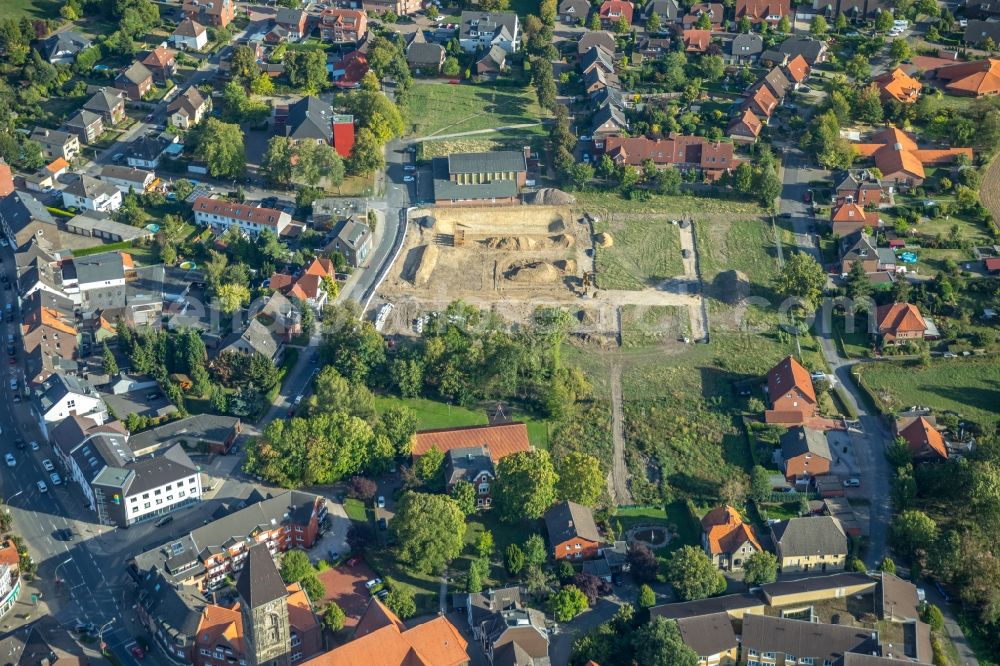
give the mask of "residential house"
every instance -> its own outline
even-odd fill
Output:
[[[212,110],[211,96],[203,97],[195,86],[190,86],[168,103],[167,110],[171,125],[181,129],[189,129],[201,122],[204,117]]]
[[[519,422],[494,424],[418,431],[414,437],[411,454],[414,461],[433,448],[445,453],[453,449],[482,448],[487,450],[494,463],[509,455],[533,450],[528,439],[526,424]]]
[[[983,19],[1000,16],[1000,4],[995,0],[968,0],[964,7],[965,15],[972,18]]]
[[[772,26],[778,25],[782,17],[790,16],[790,0],[737,0],[735,7],[735,19],[738,21],[745,17],[749,19],[752,24],[766,23]]]
[[[168,48],[160,46],[152,50],[141,62],[152,74],[154,83],[162,86],[166,86],[168,80],[174,76],[176,71],[176,52]]]
[[[432,74],[439,74],[446,58],[446,51],[442,45],[435,43],[428,43],[424,37],[422,31],[413,34],[419,36],[410,41],[406,49],[407,65],[417,73]]]
[[[39,399],[39,412],[45,424],[57,423],[70,416],[76,415],[88,417],[98,425],[103,423],[107,410],[97,391],[84,379],[71,375],[53,374],[43,382]]]
[[[280,364],[287,342],[301,332],[300,314],[296,306],[281,294],[276,292],[271,294],[258,312],[252,314],[249,322],[240,336],[222,349],[222,352],[237,352],[251,355],[257,352],[276,365]]]
[[[768,120],[778,105],[778,101],[774,96],[769,87],[765,85],[761,85],[756,87],[748,96],[743,104],[742,109],[745,111],[749,111],[759,118],[762,117]]]
[[[860,171],[846,171],[835,183],[834,202],[837,206],[847,203],[855,203],[863,208],[876,207],[893,204],[891,192],[887,191],[876,178],[872,176],[867,170]]]
[[[735,143],[752,144],[756,142],[763,128],[763,124],[757,116],[748,108],[744,108],[740,114],[728,125],[726,135]]]
[[[518,190],[527,183],[527,162],[525,154],[519,151],[490,151],[479,153],[458,153],[434,159],[432,164],[434,181],[434,196],[436,205],[458,205],[508,204],[516,202]]]
[[[783,573],[794,572],[843,571],[849,551],[847,538],[842,526],[836,518],[829,516],[811,516],[802,518],[793,518],[770,524],[772,540],[775,547],[780,569]]]
[[[227,26],[234,19],[236,0],[184,0],[182,11],[184,18],[196,21],[202,25],[212,26],[218,28]]]
[[[962,41],[970,45],[978,47],[982,47],[987,40],[992,40],[994,44],[1000,43],[1000,21],[992,20],[983,20],[973,19],[968,20],[964,32]]]
[[[730,52],[732,61],[737,64],[749,64],[755,62],[763,50],[763,41],[760,35],[753,33],[741,34],[735,35],[730,44]]]
[[[461,13],[459,36],[460,45],[465,52],[470,53],[495,46],[499,46],[509,53],[513,53],[517,51],[520,39],[520,26],[517,14],[513,12],[495,12],[473,11],[466,10]]]
[[[444,465],[445,487],[449,493],[459,481],[467,482],[476,490],[476,509],[485,509],[491,506],[490,487],[492,482],[495,478],[495,471],[492,459],[488,448],[484,446],[451,449],[446,453]]]
[[[785,55],[789,61],[797,56],[802,56],[810,68],[826,60],[827,52],[827,47],[825,42],[810,37],[798,36],[791,36],[778,46],[778,52]]]
[[[81,109],[64,124],[65,128],[76,135],[81,143],[92,144],[100,137],[104,130],[104,124],[102,116],[98,114],[85,109]]]
[[[724,570],[741,570],[745,561],[752,553],[763,550],[751,526],[745,522],[737,511],[732,506],[722,506],[709,511],[702,519],[702,546],[714,565]]]
[[[65,294],[85,313],[92,313],[102,309],[124,308],[126,304],[125,286],[127,277],[136,270],[131,255],[118,251],[109,251],[96,254],[74,257],[73,260],[62,264],[62,287]],[[121,197],[120,191],[108,184],[103,184],[108,188],[112,189]]]
[[[864,627],[828,624],[763,615],[744,615],[741,642],[743,652],[747,654],[747,660],[762,664],[789,664],[796,660],[818,665],[825,664],[832,666],[843,664],[845,653],[879,654],[878,632]]]
[[[591,510],[587,507],[569,501],[565,501],[554,505],[545,512],[544,517],[554,560],[566,559],[570,560],[593,559],[599,555],[599,550],[604,543],[597,529]]]
[[[802,55],[796,55],[788,61],[784,69],[787,78],[791,81],[793,90],[797,90],[804,81],[808,78],[810,71],[810,67],[805,59]]]
[[[81,33],[75,31],[67,30],[54,33],[40,42],[39,54],[48,62],[54,65],[74,63],[78,54],[85,49],[92,46],[92,41]]]
[[[353,639],[323,654],[303,662],[302,666],[339,666],[349,664],[378,664],[382,666],[414,666],[418,663],[439,666],[466,666],[470,661],[467,642],[446,617],[442,615],[422,624],[417,624],[409,628],[377,598],[372,597],[368,609],[358,622]]]
[[[132,190],[138,194],[143,194],[152,188],[157,180],[155,173],[151,171],[120,165],[105,165],[102,170],[100,177],[104,181],[116,187],[124,194]]]
[[[160,159],[170,144],[158,136],[146,135],[132,142],[126,152],[126,163],[132,167],[154,170],[159,167]]]
[[[910,415],[902,415],[894,422],[895,436],[904,440],[913,458],[919,462],[948,460],[949,455],[944,436],[937,426],[936,420],[933,416],[921,414],[916,416]]]
[[[627,119],[624,114],[623,107],[614,103],[605,103],[600,106],[598,110],[594,115],[592,121],[590,134],[598,141],[606,137],[617,135],[628,130],[629,127]],[[613,89],[605,89],[609,91]]]
[[[978,98],[993,95],[1000,93],[1000,59],[990,58],[983,60],[979,60],[947,65],[933,69],[932,73],[935,78],[944,82],[945,91],[953,95],[973,96]]]
[[[187,448],[204,449],[214,455],[226,455],[243,429],[239,417],[204,413],[175,420],[130,436],[129,446],[137,456],[144,456],[179,444]]]
[[[351,266],[360,267],[365,263],[372,249],[373,239],[370,226],[352,219],[346,219],[341,221],[336,225],[334,238],[324,249],[328,252],[340,252]]]
[[[365,75],[370,69],[366,56],[360,51],[351,51],[332,65],[331,77],[335,86],[345,89],[352,89],[359,88]]]
[[[917,306],[907,303],[893,303],[877,307],[875,316],[876,330],[881,337],[884,344],[898,344],[937,336],[937,331],[931,322],[923,317]]]
[[[58,229],[55,220],[43,204],[31,195],[21,191],[15,191],[0,200],[0,227],[4,235],[14,248],[18,249],[33,240],[45,239],[51,234],[53,238],[58,236]]]
[[[83,109],[101,115],[103,122],[105,126],[115,126],[125,117],[125,100],[123,92],[114,88],[101,88],[83,105]]]
[[[282,130],[284,134],[291,142],[296,143],[305,141],[331,144],[333,140],[332,122],[334,115],[332,108],[329,104],[314,96],[304,97],[289,105],[287,111],[276,107],[275,126],[276,133]]]
[[[586,53],[595,46],[600,47],[610,53],[614,53],[617,48],[617,43],[615,37],[611,32],[603,30],[593,31],[587,29],[582,35],[577,42],[577,51],[578,55],[582,55]]]
[[[925,176],[924,165],[938,165],[954,163],[960,159],[972,160],[973,154],[972,148],[920,149],[913,136],[894,127],[888,127],[871,136],[867,143],[854,144],[854,148],[861,158],[871,159],[882,174],[881,182],[901,186],[918,186],[923,183]]]
[[[684,644],[698,655],[698,666],[736,666],[738,659],[739,640],[735,634],[730,616],[724,612],[718,612],[697,617],[677,618],[676,623]]]
[[[751,91],[755,88],[767,87],[775,99],[780,103],[794,87],[793,82],[785,72],[784,68],[775,66],[769,72],[752,87]]]
[[[294,490],[265,497],[255,492],[237,506],[182,536],[172,538],[168,544],[149,549],[135,557],[129,567],[133,575],[142,578],[150,574],[161,573],[168,585],[195,586],[201,590],[217,588],[242,567],[249,547],[255,543],[264,543],[279,553],[294,548],[309,549],[315,544],[320,532],[320,525],[329,513],[325,497]]]
[[[885,102],[892,100],[905,104],[916,102],[922,88],[922,84],[908,75],[899,66],[890,71],[876,77],[872,78],[872,82],[878,86],[881,100]]]
[[[32,141],[39,143],[46,158],[51,159],[62,158],[70,163],[79,154],[81,149],[79,136],[73,133],[36,127],[29,137]]]
[[[874,19],[881,11],[891,11],[892,5],[886,0],[812,0],[812,8],[819,11],[830,21],[834,20],[837,15],[842,14],[851,22],[858,23],[867,19]]]
[[[849,202],[840,204],[831,210],[831,227],[834,235],[844,238],[861,230],[869,232],[883,225],[878,211],[867,211],[857,203]]]
[[[274,20],[276,25],[282,27],[287,31],[289,36],[293,38],[297,41],[305,37],[308,18],[307,14],[304,10],[285,7],[280,7],[277,12]]]
[[[670,37],[662,36],[663,37],[652,36],[647,33],[639,36],[636,42],[636,50],[641,56],[655,59],[660,57],[671,50],[672,41]]]
[[[715,181],[738,166],[741,161],[735,157],[733,143],[719,141],[713,142],[703,137],[672,134],[666,139],[652,139],[645,137],[608,137],[605,142],[605,151],[616,164],[623,164],[640,167],[649,159],[659,168],[672,167],[684,170],[697,170],[706,180]]]
[[[22,344],[25,355],[25,378],[33,384],[41,384],[57,371],[72,371],[77,352],[77,331],[73,303],[63,296],[44,289],[36,289],[23,301],[20,327]]]
[[[361,7],[363,10],[371,15],[383,15],[387,12],[391,12],[399,16],[407,16],[419,12],[423,7],[423,3],[419,0],[362,0]]]
[[[758,59],[760,65],[764,67],[784,66],[788,61],[790,57],[786,54],[781,52],[775,48],[771,48],[763,50]]]
[[[692,53],[706,53],[711,42],[711,31],[698,29],[685,29],[682,34],[682,38],[685,52]]]
[[[475,71],[478,76],[494,79],[502,73],[506,68],[506,62],[507,52],[500,46],[494,44],[475,64]]]
[[[849,274],[854,263],[860,262],[868,275],[879,271],[879,260],[877,248],[873,239],[865,228],[860,228],[848,233],[840,239],[839,246],[840,263],[839,267],[841,276]]]
[[[833,459],[826,433],[809,427],[796,426],[791,428],[779,438],[785,478],[791,485],[808,487],[815,477],[823,476],[829,474]]]
[[[527,666],[549,666],[549,638],[544,616],[540,611],[526,607],[523,602],[520,587],[509,587],[464,595],[455,604],[465,609],[466,618],[475,640],[480,641],[488,662],[495,665],[508,664]]]
[[[250,235],[256,235],[266,228],[274,231],[277,236],[291,223],[291,217],[287,212],[199,196],[192,206],[196,223],[203,226],[210,226],[218,232],[222,232],[233,226]]]
[[[207,31],[204,25],[194,20],[188,18],[181,21],[171,36],[172,43],[177,49],[188,51],[200,51],[206,47],[208,42],[208,36]]]
[[[358,10],[332,7],[322,11],[319,20],[319,27],[321,39],[336,44],[355,44],[362,41],[367,33],[367,13]],[[416,32],[422,36],[422,31]]]
[[[62,197],[64,206],[69,209],[91,210],[109,213],[118,209],[122,204],[122,191],[110,184],[87,175],[83,174],[63,188]]]
[[[722,25],[724,14],[724,6],[720,3],[701,2],[692,4],[688,9],[687,13],[681,18],[681,24],[684,29],[697,28],[702,16],[707,16],[710,22],[710,26],[708,29],[712,32],[720,32],[722,29]]]
[[[767,379],[767,389],[770,408],[764,415],[767,423],[779,423],[787,425],[801,425],[817,414],[817,399],[809,372],[793,357],[788,356],[768,372]]]
[[[586,25],[591,5],[587,0],[562,0],[558,7],[557,15],[560,22],[571,25]]]
[[[585,91],[589,96],[603,89],[608,88],[620,89],[621,85],[617,75],[600,67],[593,67],[583,74],[582,78]]]
[[[661,26],[665,27],[676,23],[681,15],[681,10],[677,0],[649,0],[642,5],[642,18],[644,22],[648,22],[653,13],[657,13]]]
[[[136,61],[128,68],[119,74],[115,80],[115,87],[123,90],[130,101],[139,101],[152,88],[153,82],[152,72],[144,65],[140,62]]]
[[[302,301],[317,310],[322,310],[327,301],[328,295],[325,280],[335,278],[335,269],[332,261],[325,257],[316,257],[304,270],[300,275],[290,275],[285,273],[275,272],[271,277],[268,284],[270,289],[280,292],[288,298]]]
[[[602,26],[608,29],[616,29],[622,19],[630,26],[633,24],[633,4],[626,0],[604,0],[599,8],[599,15],[601,20]]]
[[[603,70],[604,74],[614,73],[615,69],[612,52],[608,51],[601,47],[593,47],[582,55],[579,60],[579,65],[581,73],[585,75],[596,69]],[[587,90],[588,94],[593,91]]]

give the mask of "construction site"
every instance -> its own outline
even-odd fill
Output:
[[[663,330],[649,332],[664,341],[687,342],[705,338],[708,329],[694,260],[684,262],[685,275],[639,291],[598,289],[595,277],[595,248],[608,247],[615,242],[609,233],[594,233],[594,217],[569,205],[525,205],[513,207],[445,207],[413,210],[404,247],[378,292],[372,307],[386,314],[379,317],[379,330],[386,335],[417,336],[424,315],[442,310],[456,299],[483,308],[514,324],[527,324],[538,307],[568,307],[580,323],[574,334],[601,347],[618,347],[622,341],[622,308],[627,306],[656,308],[679,307],[690,311],[690,325],[674,326],[655,317],[644,318],[652,327],[662,326]]]

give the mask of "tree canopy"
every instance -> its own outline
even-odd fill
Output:
[[[390,526],[397,541],[397,552],[399,559],[422,573],[439,572],[462,552],[466,527],[464,514],[452,499],[444,495],[420,493],[409,491],[402,496]]]

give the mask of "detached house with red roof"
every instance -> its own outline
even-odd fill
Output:
[[[877,332],[882,338],[884,344],[895,344],[935,337],[938,335],[936,327],[922,316],[919,310],[915,305],[907,303],[893,303],[876,308],[876,322]]]
[[[711,43],[711,33],[709,30],[693,29],[687,29],[683,31],[682,36],[685,52],[694,53],[703,53],[707,51],[708,47]]]
[[[316,257],[305,269],[301,275],[294,276],[284,273],[276,272],[270,277],[269,288],[280,292],[288,298],[301,300],[317,310],[321,310],[325,306],[328,296],[324,278],[334,279],[335,269],[332,261],[325,257]]]
[[[745,561],[751,554],[763,550],[751,526],[744,522],[739,513],[732,506],[722,506],[709,511],[702,519],[702,547],[717,567],[724,570],[742,569]]]
[[[737,143],[752,144],[756,142],[763,128],[763,124],[759,118],[748,108],[744,108],[740,114],[731,122],[727,128],[727,136],[733,141]]]
[[[722,24],[724,12],[724,6],[720,3],[711,3],[703,2],[692,4],[687,13],[681,20],[682,27],[686,29],[695,28],[702,15],[707,15],[711,23],[710,30],[714,32],[718,32],[722,30]]]
[[[176,69],[176,52],[170,49],[163,47],[157,47],[148,54],[141,62],[152,74],[154,82],[159,85],[165,86],[168,79],[174,76]]]
[[[944,88],[948,93],[967,96],[982,97],[1000,93],[1000,59],[990,58],[985,60],[980,60],[947,65],[933,69],[933,75],[939,80],[945,82]]]
[[[815,390],[809,373],[795,358],[788,356],[774,367],[767,375],[767,391],[771,408],[765,412],[766,423],[775,423],[789,425],[800,425],[816,415],[818,406]]]
[[[601,5],[599,9],[599,14],[601,21],[605,28],[615,28],[622,17],[627,23],[631,26],[633,22],[633,4],[624,0],[605,0]]]
[[[926,164],[934,166],[953,163],[962,157],[972,160],[973,156],[973,148],[920,149],[911,134],[894,127],[888,127],[871,136],[868,143],[854,144],[854,148],[861,158],[870,158],[882,174],[882,182],[896,185],[917,187],[923,183],[926,176],[924,168]]]
[[[831,210],[831,222],[833,234],[841,237],[845,237],[861,229],[871,229],[879,227],[882,223],[878,211],[865,211],[858,203],[844,203]]]
[[[922,84],[910,76],[899,67],[897,67],[891,71],[872,79],[872,83],[878,86],[881,100],[885,102],[895,100],[901,103],[908,104],[916,102],[922,89]]]
[[[446,453],[454,449],[462,449],[481,447],[486,449],[494,463],[509,455],[533,450],[528,438],[526,425],[522,422],[505,423],[419,431],[415,434],[411,454],[414,461],[418,458],[434,448]]]
[[[592,559],[598,556],[603,540],[598,531],[591,509],[585,506],[569,501],[564,501],[549,508],[544,515],[550,546],[554,559],[579,560]]]
[[[781,18],[790,14],[790,0],[737,0],[735,8],[735,19],[738,21],[744,17],[748,18],[752,24],[767,23],[773,26],[779,22]]]
[[[808,487],[814,478],[829,474],[833,458],[827,437],[823,431],[801,426],[797,426],[790,429],[779,438],[780,443],[785,477],[790,484]]]
[[[949,456],[944,437],[937,428],[936,419],[932,416],[904,414],[895,420],[894,428],[896,437],[905,440],[908,449],[914,460],[922,462],[941,461],[946,461]]]

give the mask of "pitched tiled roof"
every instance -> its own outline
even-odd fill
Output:
[[[771,530],[783,558],[816,555],[830,556],[847,555],[848,551],[847,537],[839,520],[830,516],[812,516],[801,518],[793,518],[773,524]]]
[[[711,510],[702,518],[701,525],[707,539],[709,548],[712,554],[730,553],[744,543],[750,542],[760,551],[761,547],[751,527],[745,523],[737,511],[732,506],[723,506]]]
[[[770,117],[777,105],[778,101],[767,86],[759,86],[752,94],[746,105],[749,105],[751,101],[755,103],[757,109],[759,109],[765,116]]]
[[[594,521],[592,512],[589,508],[570,501],[565,501],[552,506],[545,512],[544,517],[551,545],[555,546],[573,538],[578,537],[594,542],[600,542],[601,538]]]
[[[740,162],[734,157],[734,144],[726,142],[712,142],[703,137],[672,134],[668,139],[651,139],[647,137],[609,137],[605,143],[605,152],[618,162],[637,166],[642,164],[647,159],[658,165],[679,165],[694,164],[706,169],[727,169],[737,167]]]
[[[283,212],[277,210],[253,206],[200,196],[195,201],[192,207],[195,213],[202,212],[236,220],[243,220],[273,227],[277,227],[278,221]]]
[[[908,75],[901,68],[897,67],[891,71],[872,79],[873,83],[879,87],[883,100],[894,99],[900,102],[907,103],[915,102],[922,88],[922,84]]]
[[[763,127],[763,123],[760,120],[749,108],[745,108],[740,116],[735,119],[729,126],[727,132],[732,133],[735,128],[741,125],[747,129],[751,135],[755,137],[759,135]]]
[[[801,394],[811,402],[816,404],[816,396],[811,379],[807,370],[793,357],[787,356],[768,373],[767,379],[769,395],[772,401],[794,388],[798,389]]]
[[[610,16],[623,16],[630,25],[633,23],[633,3],[622,0],[605,0],[600,7],[599,13],[602,18],[607,18]]]
[[[942,435],[926,417],[919,416],[908,425],[899,430],[899,435],[905,439],[911,452],[915,455],[923,455],[929,449],[943,458],[948,458],[948,452]]]
[[[151,51],[142,61],[144,65],[162,68],[166,67],[175,57],[176,52],[171,49],[161,46]]]
[[[980,95],[994,94],[1000,92],[1000,59],[991,58],[987,60],[975,61],[949,65],[935,69],[934,74],[937,78],[948,82],[945,86],[946,90],[953,92]]]
[[[901,332],[926,331],[927,325],[918,308],[914,305],[907,303],[894,303],[877,307],[876,317],[879,333],[887,333],[897,334]]]
[[[720,612],[697,617],[681,618],[676,620],[683,642],[699,656],[712,656],[737,648],[739,643],[733,628],[730,616],[724,612]]]
[[[794,82],[800,83],[808,77],[809,71],[809,65],[803,56],[800,54],[794,57],[786,66],[787,73]]]
[[[735,14],[737,18],[747,17],[754,21],[762,20],[769,16],[785,16],[789,14],[790,10],[790,4],[789,0],[737,0],[735,10]]]
[[[528,451],[532,448],[528,438],[526,425],[520,422],[489,425],[485,425],[422,431],[416,433],[412,450],[413,457],[417,458],[433,448],[446,452],[451,449],[484,446],[488,448],[494,463],[511,454]]]
[[[187,37],[197,37],[206,32],[206,28],[199,23],[191,19],[184,19],[178,26],[172,34],[176,36]]]
[[[683,30],[683,40],[686,50],[691,51],[705,51],[711,42],[711,32],[708,30],[692,29]]]

